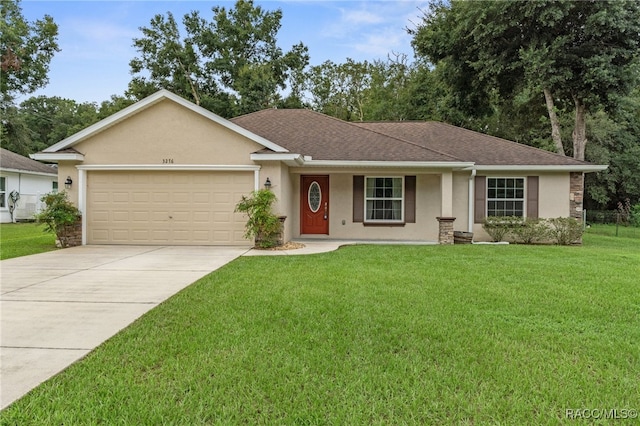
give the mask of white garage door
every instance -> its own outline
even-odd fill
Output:
[[[242,195],[248,195],[254,188],[254,172],[187,171],[89,171],[87,175],[87,243],[92,244],[188,245],[245,245],[250,243],[243,237],[246,219],[242,214],[233,212]]]

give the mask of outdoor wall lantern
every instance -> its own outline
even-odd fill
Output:
[[[65,184],[65,188],[67,189],[71,189],[73,181],[72,180],[70,176],[69,175],[66,179]]]
[[[264,184],[265,189],[269,190],[271,188],[272,184],[269,177],[268,176]]]

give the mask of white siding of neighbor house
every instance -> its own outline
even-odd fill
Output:
[[[18,172],[2,170],[0,175],[6,179],[5,207],[0,208],[0,223],[9,223],[12,221],[9,209],[9,194],[15,190],[20,194],[20,198],[18,202],[14,216],[18,220],[27,220],[33,218],[33,214],[39,211],[42,206],[40,198],[44,195],[53,191],[53,183],[58,181],[57,176],[31,174],[27,172],[22,173]]]

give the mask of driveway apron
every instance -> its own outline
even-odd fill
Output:
[[[83,246],[46,253],[0,261],[0,409],[4,408],[38,385],[84,356],[96,347],[160,303],[197,280],[248,251],[250,247]]]

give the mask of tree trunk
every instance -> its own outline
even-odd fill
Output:
[[[579,160],[584,161],[585,157],[585,147],[587,142],[586,129],[586,107],[582,101],[574,96],[575,108],[575,120],[574,129],[572,134],[573,140],[573,158]]]
[[[551,124],[552,130],[552,137],[555,147],[557,154],[565,155],[564,149],[561,138],[560,128],[560,124],[557,116],[555,110],[554,101],[550,89],[544,88],[544,92],[547,109]]]

